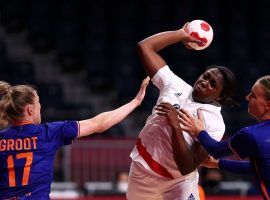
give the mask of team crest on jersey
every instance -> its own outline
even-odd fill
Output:
[[[178,110],[179,108],[180,110],[180,105],[178,104],[174,104],[173,107]]]
[[[191,193],[187,200],[195,200],[195,198],[192,193]]]
[[[183,94],[181,93],[174,93],[174,95],[177,97],[179,97]]]

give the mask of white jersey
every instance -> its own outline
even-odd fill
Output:
[[[167,65],[159,70],[152,79],[153,84],[159,88],[160,94],[157,103],[165,102],[169,103],[175,107],[179,107],[185,109],[194,115],[197,115],[197,109],[201,109],[204,117],[206,130],[213,139],[220,141],[223,136],[225,129],[224,121],[221,115],[221,106],[216,102],[212,104],[204,104],[193,101],[192,96],[192,87],[173,73]],[[148,118],[144,127],[139,135],[142,145],[146,148],[147,152],[151,155],[152,159],[156,161],[165,168],[166,168],[171,175],[175,178],[184,180],[190,178],[194,178],[198,179],[198,175],[197,170],[185,176],[182,176],[178,169],[173,157],[171,137],[171,128],[165,117],[157,115],[155,109],[153,109],[152,113]],[[136,145],[130,155],[133,160],[139,162],[147,169],[153,172],[146,162],[139,154]],[[187,132],[183,132],[186,142],[190,148],[194,142]]]

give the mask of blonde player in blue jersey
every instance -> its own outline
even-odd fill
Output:
[[[175,109],[171,105],[165,104],[158,105],[159,114],[166,116],[169,121],[172,128],[176,134],[181,135],[182,130],[184,130],[191,134],[192,137],[196,137],[204,147],[213,157],[218,158],[225,157],[231,154],[236,154],[240,159],[249,158],[249,161],[239,161],[223,159],[215,160],[210,159],[209,161],[204,164],[209,167],[215,167],[235,173],[244,174],[255,175],[257,183],[261,191],[262,196],[264,200],[270,200],[270,120],[270,75],[267,75],[258,79],[252,88],[250,93],[246,96],[246,100],[249,102],[248,111],[249,114],[258,120],[258,123],[241,129],[230,138],[221,142],[219,142],[211,138],[205,130],[205,125],[204,116],[200,110],[198,110],[198,119],[185,110],[180,110],[179,115],[182,118],[178,119]],[[182,140],[178,145],[179,150],[183,151],[185,145]],[[182,124],[182,127],[179,126],[179,119]]]
[[[12,86],[5,82],[0,81],[0,126],[6,129],[0,130],[0,200],[23,200],[27,199],[40,200],[46,200],[50,199],[49,195],[51,182],[53,181],[53,163],[56,151],[62,146],[71,144],[77,138],[89,135],[95,133],[103,132],[121,121],[137,107],[139,106],[144,98],[146,89],[149,82],[148,76],[142,83],[139,91],[134,99],[128,103],[114,110],[102,113],[92,118],[80,121],[61,121],[41,124],[41,107],[37,91],[32,87],[28,85],[20,85]]]

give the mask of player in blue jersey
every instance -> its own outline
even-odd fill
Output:
[[[211,167],[215,167],[235,173],[248,174],[255,174],[258,185],[260,187],[263,198],[266,200],[270,200],[270,120],[270,75],[259,78],[253,86],[250,93],[246,96],[246,100],[249,102],[248,113],[259,121],[257,124],[243,128],[227,140],[219,142],[211,138],[205,130],[204,123],[204,118],[200,109],[198,112],[198,119],[183,109],[178,113],[181,118],[179,119],[182,125],[180,128],[176,112],[170,105],[159,105],[158,109],[161,115],[166,115],[173,129],[181,135],[182,130],[189,132],[191,136],[196,137],[208,152],[216,159],[235,153],[240,159],[249,158],[249,161],[238,161],[223,159],[215,161],[208,160],[207,166]],[[183,142],[181,145],[184,146]]]
[[[62,146],[71,144],[77,138],[90,135],[96,132],[99,133],[104,131],[123,120],[127,115],[140,105],[145,95],[145,91],[149,82],[148,76],[142,83],[139,91],[134,99],[128,103],[114,110],[102,113],[92,118],[80,121],[61,121],[41,124],[41,116],[40,112],[41,108],[37,91],[32,87],[28,85],[20,85],[12,86],[5,82],[0,81],[0,126],[4,129],[0,131],[0,200],[23,200],[27,199],[40,200],[46,200],[50,199],[49,195],[51,182],[53,181],[53,163],[56,151]]]

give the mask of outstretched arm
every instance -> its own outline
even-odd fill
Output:
[[[142,83],[139,91],[134,99],[128,103],[114,110],[106,112],[104,112],[92,118],[85,120],[79,121],[80,126],[79,135],[78,137],[81,137],[89,135],[95,133],[99,133],[103,132],[107,130],[116,124],[122,121],[127,116],[137,107],[139,106],[144,98],[146,89],[149,83],[150,79],[149,77],[148,77],[144,79]]]
[[[151,78],[155,75],[158,70],[166,65],[166,63],[164,59],[158,54],[159,51],[168,46],[174,44],[178,42],[182,42],[187,45],[190,42],[201,42],[194,38],[192,38],[188,33],[187,35],[188,29],[188,23],[186,23],[181,29],[173,31],[168,31],[159,33],[149,37],[145,39],[138,43],[138,50],[141,62],[142,62],[146,71]]]
[[[180,117],[180,121],[182,125],[183,130],[184,130],[189,133],[192,137],[197,137],[201,144],[207,151],[210,155],[217,159],[217,158],[224,157],[233,153],[230,148],[229,145],[229,140],[227,140],[219,142],[214,139],[211,137],[209,135],[204,129],[204,118],[200,109],[198,109],[198,118],[197,118],[193,116],[185,110],[181,108],[179,113],[178,113]]]
[[[252,169],[251,165],[249,161],[239,161],[223,159],[220,159],[218,163],[219,168],[230,172],[233,173],[238,174],[249,175],[253,175],[254,173]]]
[[[221,159],[217,160],[210,156],[209,157],[209,158],[205,160],[202,164],[202,166],[209,168],[218,168],[223,170],[228,171],[232,173],[246,175],[253,175],[254,173],[252,169],[251,165],[249,161],[240,161],[225,159]]]
[[[173,156],[177,166],[182,175],[184,175],[188,174],[192,172],[208,157],[208,153],[203,149],[199,143],[200,142],[194,142],[194,143],[191,148],[188,147],[183,135],[182,128],[180,127],[179,120],[178,118],[176,109],[168,103],[161,103],[154,108],[158,110],[158,114],[166,117],[172,129],[172,144]]]

